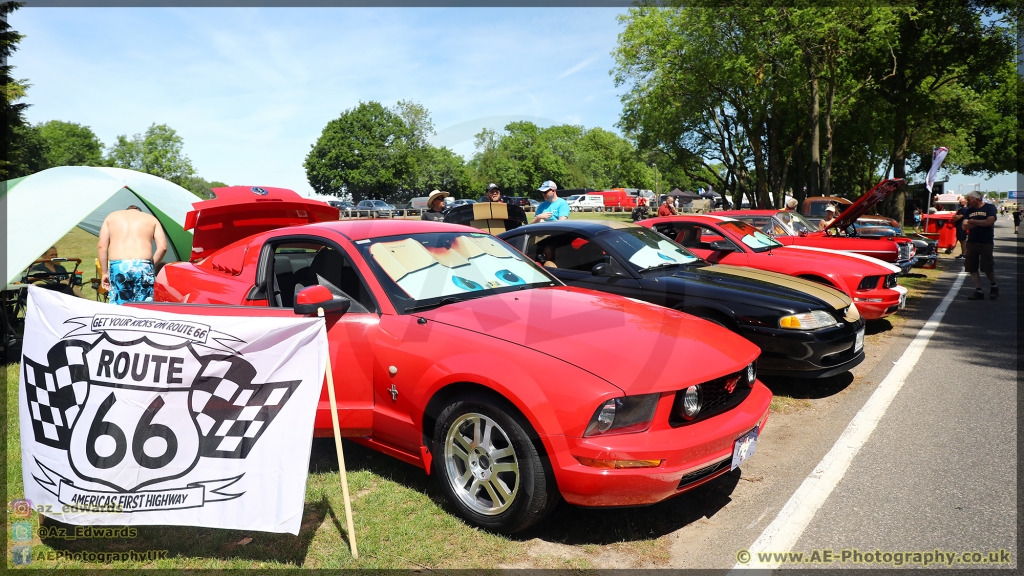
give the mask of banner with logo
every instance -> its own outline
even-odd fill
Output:
[[[930,169],[926,177],[926,187],[930,194],[934,185],[938,169],[949,152],[949,147],[940,147],[933,150],[933,161]]]
[[[19,390],[20,425],[25,496],[43,514],[66,523],[94,525],[181,525],[298,533],[302,515],[315,412],[324,379],[327,355],[327,338],[323,319],[302,317],[258,317],[190,315],[103,304],[29,286]]]

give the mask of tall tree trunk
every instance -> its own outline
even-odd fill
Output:
[[[796,174],[794,183],[793,194],[794,198],[798,201],[798,212],[802,208],[802,203],[806,196],[805,188],[806,182],[806,161],[804,151],[802,148],[794,155],[794,160],[796,168]]]
[[[830,64],[830,75],[828,84],[827,103],[827,107],[825,119],[826,156],[825,165],[822,177],[822,195],[827,196],[831,196],[831,171],[833,156],[833,144],[834,140],[833,135],[834,128],[833,121],[835,98],[835,75],[834,64]]]
[[[906,152],[909,141],[909,134],[905,104],[896,105],[894,117],[893,150],[891,160],[894,178],[906,179]],[[891,198],[892,202],[889,209],[890,215],[902,225],[904,221],[905,197],[905,186],[895,192]]]
[[[809,173],[808,178],[809,182],[808,191],[809,196],[820,196],[820,129],[819,114],[820,110],[818,78],[814,71],[809,58],[808,59],[808,71],[811,78],[810,89],[811,87],[810,119],[811,129]]]

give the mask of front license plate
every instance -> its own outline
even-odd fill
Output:
[[[736,440],[734,444],[734,448],[731,466],[731,470],[735,470],[744,461],[754,454],[758,435],[758,427],[756,427],[742,437]]]
[[[865,328],[861,328],[861,329],[857,331],[855,338],[855,343],[854,347],[856,352],[860,351],[863,347],[864,343]]]
[[[906,305],[906,293],[902,293],[900,296],[899,303],[899,309],[904,309]]]

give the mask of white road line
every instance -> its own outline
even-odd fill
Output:
[[[779,566],[776,562],[759,563],[757,552],[789,552],[847,471],[853,459],[866,442],[923,353],[928,342],[940,324],[945,313],[967,277],[966,272],[960,272],[950,290],[886,377],[856,415],[834,445],[786,503],[777,516],[749,548],[749,563],[736,563],[731,573],[752,568],[772,570]]]

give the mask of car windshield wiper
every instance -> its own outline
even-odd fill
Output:
[[[649,271],[673,266],[681,266],[687,264],[682,262],[666,262],[658,265],[646,268],[645,271]]]
[[[420,311],[434,308],[450,304],[465,301],[461,298],[450,296],[442,298],[437,302],[409,307],[405,309],[405,313],[416,311]]]

